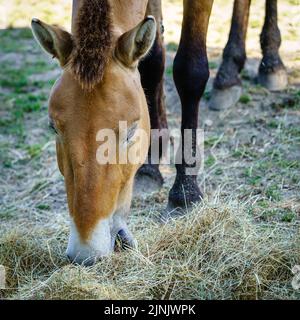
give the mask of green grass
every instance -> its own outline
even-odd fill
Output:
[[[49,211],[51,210],[51,206],[47,204],[45,204],[41,203],[37,205],[36,208],[42,211]]]
[[[244,175],[246,179],[246,182],[251,185],[255,186],[260,184],[262,180],[262,176],[255,172],[253,172],[253,168],[248,168],[246,169],[245,170]]]
[[[26,153],[28,157],[28,161],[33,158],[37,157],[41,154],[42,146],[49,140],[50,134],[46,130],[33,144],[29,145],[27,140],[31,140],[30,133],[25,124],[31,119],[38,119],[44,117],[47,106],[48,94],[44,93],[49,91],[55,79],[50,79],[50,81],[38,81],[34,80],[35,75],[40,75],[45,74],[58,66],[54,63],[51,63],[41,51],[33,40],[32,32],[28,29],[9,29],[7,30],[0,30],[0,54],[4,55],[13,53],[13,56],[8,55],[7,61],[4,60],[0,62],[1,73],[0,78],[0,110],[2,114],[0,121],[0,134],[7,135],[14,138],[14,147],[17,152]],[[2,167],[8,169],[13,169],[19,162],[15,162],[10,151],[10,147],[3,145],[2,152],[0,156]]]
[[[27,52],[28,48],[26,45],[27,44],[26,40],[28,40],[32,39],[32,31],[28,28],[23,28],[19,29],[8,29],[0,30],[0,34],[1,50],[2,53],[10,53],[14,52],[14,53],[18,52],[23,53]]]
[[[209,156],[205,161],[205,167],[212,167],[216,162],[216,160],[213,156]]]
[[[247,104],[252,101],[252,100],[251,96],[247,94],[243,94],[240,98],[240,102],[244,104]]]
[[[210,148],[216,145],[216,147],[219,143],[220,144],[223,139],[219,139],[221,138],[218,136],[208,136],[210,137],[205,137],[205,141],[204,142],[205,148]]]
[[[168,51],[175,52],[176,52],[178,48],[178,44],[174,42],[170,42],[168,43],[167,43],[166,47]]]
[[[281,193],[279,187],[276,185],[272,185],[266,188],[268,189],[265,190],[265,194],[268,199],[272,201],[277,201],[281,200]]]
[[[272,103],[272,108],[277,111],[282,111],[285,109],[289,109],[300,110],[300,90],[298,90],[292,89],[288,97],[286,97],[281,100],[277,102]]]
[[[234,158],[249,159],[253,159],[257,158],[257,155],[255,151],[247,147],[249,146],[244,146],[235,150],[232,155]]]
[[[173,75],[173,66],[169,66],[168,68],[167,66],[165,73],[166,71],[167,76],[172,77]]]
[[[218,69],[219,64],[217,62],[213,61],[209,61],[209,67],[211,70],[215,70]]]
[[[40,155],[42,151],[43,145],[42,145],[34,144],[36,145],[26,146],[26,149],[30,158],[34,158],[39,156]]]

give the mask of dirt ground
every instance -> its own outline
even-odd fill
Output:
[[[221,61],[221,54],[227,38],[232,5],[232,1],[216,2],[209,31],[208,43],[211,77],[200,106],[199,122],[205,133],[205,168],[199,177],[199,183],[205,195],[205,203],[216,204],[225,204],[235,201],[245,206],[247,215],[256,223],[281,224],[299,233],[300,213],[300,49],[299,42],[300,14],[298,1],[281,1],[280,25],[283,36],[281,55],[287,67],[290,85],[284,92],[272,93],[257,84],[255,79],[261,56],[258,40],[263,18],[262,1],[254,1],[248,37],[248,62],[242,74],[244,91],[239,103],[232,109],[217,113],[208,109],[213,78]],[[63,257],[68,229],[68,215],[63,180],[57,169],[54,136],[48,131],[47,100],[50,89],[60,72],[58,65],[46,57],[36,44],[23,18],[19,20],[20,10],[13,0],[12,9],[16,17],[14,21],[1,21],[0,40],[0,143],[1,149],[0,202],[0,247],[8,233],[39,235],[42,229],[45,237],[61,239],[58,251]],[[180,126],[180,103],[172,78],[172,63],[178,41],[182,8],[179,1],[164,1],[165,14],[167,58],[165,80],[166,102],[170,129]],[[163,166],[162,170],[165,180],[164,187],[151,193],[145,193],[133,199],[131,224],[136,233],[142,233],[145,225],[140,226],[136,223],[143,217],[148,218],[165,208],[169,190],[174,180],[175,169],[171,166]],[[14,286],[30,286],[31,280],[51,278],[51,272],[43,273],[38,267],[30,268],[32,277],[18,273],[18,263],[23,259],[12,251],[11,255],[16,263],[14,279]],[[61,22],[67,26],[66,14],[48,15],[43,13],[47,22]],[[38,15],[31,6],[29,14]],[[0,257],[0,265],[7,263]],[[0,7],[5,4],[1,0]]]

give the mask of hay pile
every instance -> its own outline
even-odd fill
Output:
[[[291,285],[293,276],[291,269],[300,262],[300,245],[299,222],[292,224],[266,224],[257,223],[250,218],[241,206],[233,204],[225,206],[202,205],[187,216],[162,226],[150,218],[135,217],[134,227],[140,248],[134,252],[117,253],[90,268],[71,266],[65,261],[64,252],[67,235],[66,228],[56,228],[51,231],[38,228],[27,234],[19,230],[0,235],[0,264],[5,265],[8,270],[8,285],[13,289],[1,293],[7,298],[38,299],[246,299],[300,299],[300,293],[295,291]]]

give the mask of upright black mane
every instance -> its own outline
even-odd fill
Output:
[[[73,34],[75,46],[70,59],[70,66],[76,77],[84,89],[91,90],[102,80],[105,68],[110,55],[112,44],[111,10],[109,0],[84,0],[79,9],[74,22],[74,34]]]

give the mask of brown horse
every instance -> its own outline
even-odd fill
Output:
[[[150,127],[148,109],[137,66],[139,60],[146,54],[153,44],[156,33],[155,19],[151,17],[144,18],[146,7],[146,1],[133,1],[131,6],[122,5],[119,1],[110,4],[105,0],[93,1],[74,2],[78,8],[78,15],[73,26],[73,35],[55,26],[48,25],[36,19],[31,22],[35,37],[45,50],[58,59],[63,69],[62,75],[55,84],[51,94],[49,105],[49,114],[50,124],[57,134],[57,153],[59,169],[65,178],[69,209],[71,217],[71,230],[67,254],[72,262],[91,264],[98,257],[107,256],[113,249],[117,234],[130,246],[134,245],[132,236],[127,226],[126,219],[129,211],[134,177],[139,166],[145,161],[149,145],[149,135]],[[112,129],[118,137],[123,133],[119,131],[119,121],[126,121],[129,127],[128,134],[121,143],[127,148],[137,129],[142,129],[148,133],[141,143],[140,158],[139,164],[98,164],[96,157],[98,147],[97,136],[100,129]],[[126,21],[123,16],[132,17]]]
[[[60,62],[64,71],[52,90],[49,107],[50,126],[56,131],[58,165],[65,178],[71,222],[71,230],[67,254],[72,262],[89,264],[113,251],[117,234],[129,247],[135,244],[127,225],[126,220],[130,207],[135,174],[148,155],[150,122],[153,129],[168,128],[163,97],[163,81],[165,54],[163,43],[163,26],[161,0],[73,0],[72,35],[56,26],[50,26],[36,19],[32,21],[34,35],[43,48]],[[174,64],[174,78],[182,103],[182,133],[186,129],[192,129],[192,153],[197,149],[198,106],[209,76],[206,43],[207,31],[213,0],[184,0],[184,14],[180,44]],[[234,104],[239,97],[241,84],[239,74],[246,59],[245,42],[250,0],[236,0],[230,37],[224,53],[224,59],[216,80],[211,108],[218,109]],[[264,56],[260,70],[260,81],[272,89],[281,89],[286,83],[286,73],[278,53],[280,42],[280,34],[277,24],[276,1],[267,0],[266,20],[261,39]],[[140,139],[139,160],[136,164],[99,164],[96,159],[99,142],[97,136],[100,129],[110,129],[119,137],[123,135],[118,126],[119,121],[126,121],[129,128],[124,139],[118,142],[118,147],[129,148],[139,128],[148,134]],[[177,175],[169,196],[169,208],[183,208],[199,201],[202,197],[197,181],[197,175],[186,175],[186,169],[195,165],[185,163],[184,158],[181,164],[176,165]],[[138,176],[147,176],[161,184],[163,180],[158,165],[149,163],[140,168]],[[184,140],[181,145],[184,150]]]

